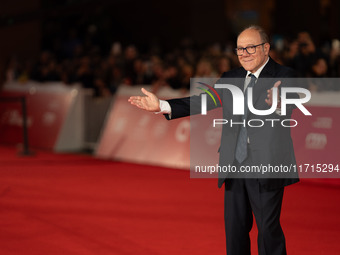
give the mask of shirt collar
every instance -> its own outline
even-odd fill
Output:
[[[269,60],[269,56],[267,60],[255,73],[252,74],[257,78],[259,78],[261,72],[265,66],[268,62]],[[249,71],[247,71],[247,76],[246,76],[247,78],[250,73],[251,75],[251,72]]]

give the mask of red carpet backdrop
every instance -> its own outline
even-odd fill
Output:
[[[187,171],[95,159],[89,156],[79,155],[54,154],[38,150],[34,157],[17,157],[15,148],[0,147],[0,249],[2,255],[55,255],[63,254],[74,255],[106,255],[119,254],[162,255],[175,254],[224,255],[223,190],[218,190],[216,179],[190,179]],[[340,221],[340,188],[334,184],[330,184],[303,179],[301,183],[287,188],[284,197],[282,216],[282,224],[287,237],[288,255],[339,255]],[[253,254],[256,254],[256,228],[251,233]]]

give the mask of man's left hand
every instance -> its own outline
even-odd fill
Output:
[[[269,106],[272,106],[273,102],[273,88],[277,88],[281,85],[281,81],[277,81],[274,85],[270,90],[267,90],[267,99],[266,97],[265,101]],[[279,93],[277,93],[277,108],[280,108],[280,100]]]

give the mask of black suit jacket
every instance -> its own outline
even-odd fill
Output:
[[[271,174],[258,178],[264,189],[274,189],[298,182],[298,173],[293,171],[296,164],[293,145],[290,133],[290,128],[281,126],[280,122],[284,119],[290,119],[293,107],[289,107],[285,116],[280,116],[276,112],[266,116],[256,115],[248,111],[247,119],[261,119],[265,124],[261,127],[247,127],[249,140],[249,146],[252,155],[253,163],[258,166],[263,165],[290,167],[290,173]],[[269,61],[261,72],[256,84],[253,89],[253,104],[256,110],[264,110],[269,108],[265,101],[267,94],[267,90],[272,88],[275,81],[279,78],[291,78],[295,76],[294,71],[291,69],[280,65],[271,59]],[[223,125],[222,132],[220,150],[219,165],[224,166],[233,165],[235,160],[235,151],[240,125]],[[200,113],[201,109],[201,96],[193,96],[184,98],[168,100],[171,107],[171,118],[174,119]],[[222,100],[223,108],[223,119],[232,120],[235,122],[242,122],[242,116],[233,114],[233,100],[231,92],[227,89],[216,89]],[[232,80],[232,84],[237,86],[243,91],[245,77],[247,72],[244,68],[240,67],[223,74],[221,78],[227,78],[229,84]],[[218,187],[221,187],[228,176],[219,175]],[[215,108],[213,101],[208,98],[207,106],[208,110]],[[280,119],[275,123],[275,127],[272,127],[273,123],[264,119]],[[290,86],[288,83],[282,83],[279,87]],[[297,97],[297,95],[292,94],[291,97]],[[220,79],[217,83],[224,82]],[[167,120],[170,118],[166,115]]]

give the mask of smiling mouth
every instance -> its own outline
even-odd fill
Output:
[[[243,62],[249,62],[253,61],[253,59],[243,59]]]

